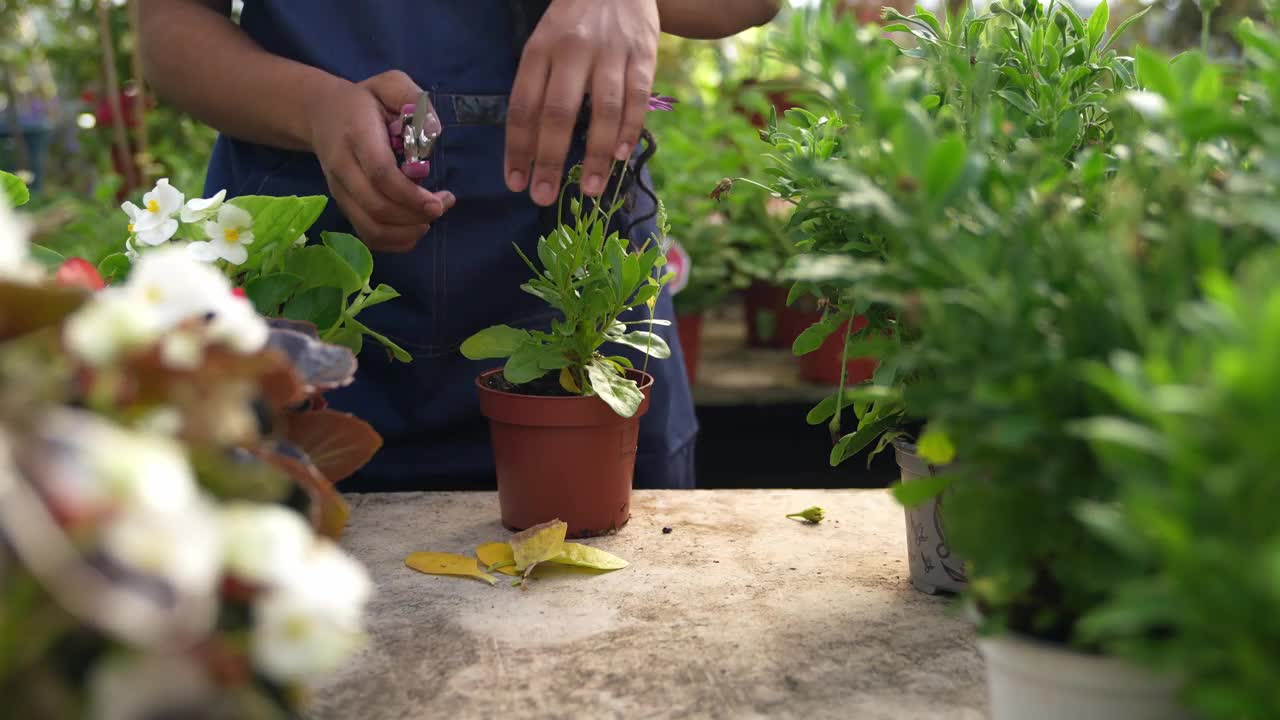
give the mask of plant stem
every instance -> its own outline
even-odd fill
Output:
[[[1207,56],[1210,50],[1211,22],[1212,8],[1202,10],[1201,45],[1202,52]]]
[[[844,406],[843,399],[843,394],[847,385],[848,357],[848,347],[854,324],[851,316],[847,322],[841,356],[841,375],[837,391],[835,412],[832,421],[833,434],[838,433],[841,427],[842,411]]]
[[[109,107],[113,116],[113,142],[120,157],[125,184],[124,192],[130,192],[138,187],[139,182],[135,169],[135,161],[130,147],[121,98],[121,90],[117,70],[113,35],[110,20],[111,4],[110,0],[98,0],[97,11],[101,48],[103,59],[104,82]]]

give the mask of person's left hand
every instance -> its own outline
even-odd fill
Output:
[[[573,131],[586,93],[592,96],[592,114],[582,181],[583,193],[594,197],[603,192],[613,160],[627,160],[640,140],[656,68],[660,27],[657,0],[554,0],[524,49],[511,97],[507,127],[506,168],[507,187],[515,193],[529,189],[534,202],[545,207],[556,202]]]

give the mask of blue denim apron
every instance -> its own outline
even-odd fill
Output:
[[[524,16],[521,3],[507,0],[393,0],[247,0],[241,18],[242,28],[265,49],[356,82],[391,69],[403,70],[430,93],[446,130],[435,150],[427,188],[452,190],[459,201],[410,254],[375,254],[374,283],[387,283],[402,293],[401,299],[362,312],[361,321],[400,344],[415,357],[410,365],[392,362],[377,343],[366,342],[356,383],[330,396],[331,406],[364,417],[384,436],[385,446],[372,463],[342,486],[349,491],[490,489],[495,485],[487,423],[480,415],[474,377],[501,362],[471,362],[460,356],[459,344],[471,334],[494,323],[546,328],[552,316],[545,304],[518,289],[529,273],[511,245],[515,241],[533,258],[537,239],[554,224],[554,214],[505,189],[503,173],[506,100],[513,82],[525,27],[537,19]],[[693,488],[693,447],[697,426],[675,328],[658,328],[673,350],[672,358],[647,364],[657,380],[649,413],[642,421],[636,476],[637,488]],[[221,137],[216,141],[205,192],[227,189],[229,195],[329,195],[321,169],[314,155],[280,150]],[[310,235],[315,241],[321,231],[352,232],[333,200]],[[642,192],[632,192],[629,215],[636,219],[652,213],[653,204]],[[640,243],[657,229],[653,220],[636,224],[630,236]],[[671,298],[664,292],[657,306],[658,317],[673,320]],[[574,158],[581,156],[581,138],[577,139]],[[637,353],[620,351],[638,363]]]

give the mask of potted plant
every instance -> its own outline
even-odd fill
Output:
[[[1249,259],[1235,275],[1211,271],[1203,281],[1207,298],[1184,305],[1181,323],[1166,325],[1141,353],[1126,353],[1090,368],[1095,387],[1113,400],[1122,413],[1087,419],[1080,424],[1118,489],[1116,501],[1083,504],[1078,511],[1101,540],[1115,548],[1129,569],[1104,604],[1082,622],[1081,631],[1115,653],[1182,679],[1182,698],[1205,720],[1276,717],[1280,712],[1280,698],[1273,681],[1280,668],[1280,631],[1274,613],[1280,570],[1274,561],[1280,530],[1273,517],[1280,485],[1272,480],[1278,459],[1272,431],[1279,419],[1273,398],[1280,389],[1280,359],[1274,339],[1280,331],[1280,297],[1275,280],[1280,258],[1272,247]]]
[[[1232,74],[1193,51],[1172,62],[1139,48],[1133,60],[1115,58],[1119,77],[1131,67],[1139,88],[1105,95],[1075,131],[1090,142],[1078,149],[1036,127],[1037,117],[994,102],[987,126],[1020,138],[998,156],[981,136],[952,140],[952,163],[942,163],[944,143],[922,136],[933,167],[976,168],[969,181],[956,185],[963,201],[946,204],[947,225],[921,225],[912,242],[898,245],[881,260],[825,260],[831,274],[841,274],[887,305],[914,335],[890,357],[911,372],[911,382],[893,391],[913,414],[929,422],[920,442],[952,463],[933,480],[901,485],[895,492],[908,505],[947,492],[947,540],[970,562],[966,596],[981,626],[995,718],[1189,718],[1176,693],[1188,674],[1157,662],[1146,668],[1121,656],[1135,626],[1159,614],[1163,606],[1142,595],[1149,616],[1140,614],[1130,587],[1152,588],[1151,575],[1108,530],[1108,514],[1146,513],[1127,502],[1119,468],[1108,469],[1098,443],[1152,444],[1155,439],[1113,419],[1131,417],[1142,397],[1097,372],[1107,362],[1136,378],[1139,369],[1123,358],[1161,347],[1194,352],[1161,340],[1195,317],[1197,300],[1222,291],[1204,278],[1233,277],[1256,250],[1274,243],[1274,234],[1256,208],[1275,203],[1274,172],[1253,160],[1274,153],[1274,55],[1280,48],[1271,31],[1247,33],[1258,61]],[[1184,394],[1163,393],[1168,413],[1191,412],[1200,396],[1192,386]],[[1105,22],[1096,16],[1084,24],[1087,47],[1099,47]],[[1152,643],[1178,631],[1177,625],[1150,625]],[[899,189],[885,191],[899,203]]]
[[[948,445],[920,437],[925,416],[910,407],[910,388],[928,365],[908,362],[919,329],[868,282],[867,269],[908,247],[923,233],[945,232],[970,202],[966,189],[982,177],[983,167],[1031,152],[1056,163],[1073,162],[1082,149],[1105,146],[1110,137],[1106,100],[1132,83],[1132,66],[1109,49],[1118,34],[1106,37],[1105,6],[1090,25],[1071,10],[1018,6],[1013,12],[996,3],[990,13],[938,18],[923,10],[909,17],[886,9],[887,30],[912,33],[917,45],[900,50],[876,31],[838,20],[829,9],[800,16],[779,40],[780,51],[809,75],[822,105],[818,112],[797,109],[771,121],[765,137],[773,147],[773,191],[798,205],[791,224],[802,256],[789,268],[793,297],[814,296],[824,313],[792,346],[804,358],[840,353],[835,367],[836,391],[809,414],[810,423],[830,425],[835,445],[830,458],[834,466],[869,447],[871,457],[892,446],[902,468],[902,483],[919,484],[933,477],[932,469],[952,460]],[[963,590],[966,572],[945,538],[938,496],[906,510],[913,585],[927,592]],[[846,408],[852,408],[855,426],[845,430]],[[849,389],[868,378],[866,387]],[[1034,35],[1035,51],[1026,43]]]
[[[396,361],[411,362],[409,353],[356,319],[362,311],[400,297],[398,292],[385,284],[370,286],[374,260],[368,248],[356,237],[341,233],[323,233],[318,242],[310,243],[305,234],[327,206],[324,196],[302,197],[243,196],[227,200],[223,190],[208,198],[187,198],[181,190],[162,179],[136,203],[127,200],[122,206],[127,224],[126,237],[67,243],[72,250],[85,250],[105,283],[124,282],[138,258],[158,249],[177,247],[219,271],[246,295],[258,312],[268,317],[298,321],[313,326],[319,339],[361,352],[365,337],[378,342]],[[35,246],[35,258],[47,267],[57,268],[69,259],[50,246]]]
[[[55,275],[42,267],[26,242],[27,223],[13,215],[8,198],[21,203],[26,190],[0,172],[0,349],[0,588],[0,625],[9,639],[0,650],[0,686],[9,712],[22,717],[149,717],[153,716],[275,718],[296,714],[304,688],[318,675],[340,668],[363,643],[363,610],[372,589],[368,573],[333,542],[346,512],[332,485],[371,457],[381,440],[362,420],[322,410],[324,391],[350,382],[356,368],[354,354],[295,327],[272,327],[219,271],[173,246],[140,256],[129,277],[106,287],[89,264],[72,262]]]
[[[621,203],[585,202],[574,197],[568,218],[537,243],[537,263],[520,253],[533,274],[523,289],[544,301],[560,314],[545,331],[499,325],[480,331],[462,344],[462,354],[472,360],[506,359],[502,368],[481,373],[476,381],[483,414],[490,419],[502,520],[509,529],[522,530],[557,518],[567,523],[571,537],[585,537],[618,530],[628,522],[640,417],[646,412],[653,377],[623,356],[603,354],[606,345],[620,345],[640,351],[646,358],[669,358],[671,349],[651,328],[670,323],[651,317],[658,294],[670,277],[658,274],[666,262],[660,238],[650,238],[637,249],[609,226]],[[561,219],[567,191],[576,181],[576,169],[560,193]],[[627,312],[648,309],[648,319],[622,320]],[[660,229],[665,236],[668,223],[660,210]]]

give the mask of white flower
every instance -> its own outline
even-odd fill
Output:
[[[182,431],[184,422],[181,412],[177,408],[170,406],[161,406],[145,413],[135,421],[134,428],[139,432],[152,435],[158,435],[168,437],[175,437]]]
[[[196,223],[207,219],[215,214],[222,205],[226,195],[226,189],[220,191],[212,197],[207,199],[192,199],[187,202],[181,213],[180,217],[183,223]]]
[[[122,203],[122,208],[130,218],[129,232],[137,236],[139,242],[148,245],[159,245],[169,240],[178,230],[178,221],[172,217],[182,209],[184,198],[182,193],[170,185],[168,179],[160,179],[154,189],[143,196],[143,206],[140,208],[131,202]]]
[[[162,338],[160,347],[163,364],[169,368],[193,370],[199,367],[204,356],[205,344],[204,339],[199,332],[186,329],[179,329],[169,333]]]
[[[126,512],[153,514],[180,512],[198,502],[199,494],[195,478],[182,447],[172,439],[127,430],[90,413],[76,412],[56,412],[42,419],[41,435],[65,444],[74,457],[75,467],[51,476],[58,492],[69,499],[85,505],[100,506],[109,505]]]
[[[100,367],[106,366],[117,360],[121,355],[150,344],[155,338],[155,326],[138,308],[129,295],[113,288],[98,292],[84,307],[68,318],[63,329],[63,340],[69,350],[76,356],[90,365]]]
[[[43,274],[41,268],[30,259],[29,223],[9,207],[7,199],[0,195],[0,280],[8,280],[27,284],[39,281]]]
[[[293,245],[297,247],[301,247],[307,245],[308,240],[305,234],[301,234],[294,242]]]
[[[120,514],[111,521],[102,534],[102,547],[118,563],[133,570],[166,581],[181,597],[205,597],[215,593],[221,576],[222,565],[220,525],[209,501],[202,498],[182,508],[165,512],[136,512]]]
[[[99,662],[91,672],[88,683],[90,720],[138,720],[149,717],[182,717],[208,706],[209,699],[216,690],[203,668],[189,655],[155,653],[144,655],[116,655]]]
[[[208,333],[211,340],[222,343],[239,353],[250,354],[261,350],[269,340],[270,329],[248,299],[232,296],[230,301],[221,305],[208,326]]]
[[[284,506],[234,502],[223,507],[220,518],[222,528],[224,561],[227,573],[241,580],[271,587],[279,586],[302,564],[315,540],[312,530],[305,520],[296,512]]]
[[[362,646],[365,638],[362,625],[364,607],[372,591],[371,582],[363,566],[345,554],[330,540],[317,539],[293,572],[288,574],[281,585],[260,597],[255,605],[252,653],[256,667],[279,681],[300,680],[333,671]]]
[[[254,241],[252,216],[246,211],[236,206],[228,204],[218,210],[216,219],[206,222],[204,226],[205,231],[210,240],[206,242],[193,242],[188,248],[194,257],[205,262],[212,262],[218,259],[223,259],[235,265],[243,264],[248,258],[247,246]]]
[[[196,365],[207,342],[221,343],[240,353],[255,353],[266,344],[270,329],[247,300],[233,294],[230,282],[215,268],[192,258],[184,247],[168,246],[142,255],[135,264],[126,284],[101,291],[69,319],[64,329],[64,338],[69,349],[83,361],[98,366],[107,365],[131,350],[151,345],[187,322],[194,322],[187,335],[173,338],[162,348],[166,358],[184,367]]]
[[[1156,93],[1147,91],[1131,91],[1125,94],[1125,99],[1132,108],[1149,120],[1157,120],[1167,115],[1168,111],[1168,104],[1164,97]]]

